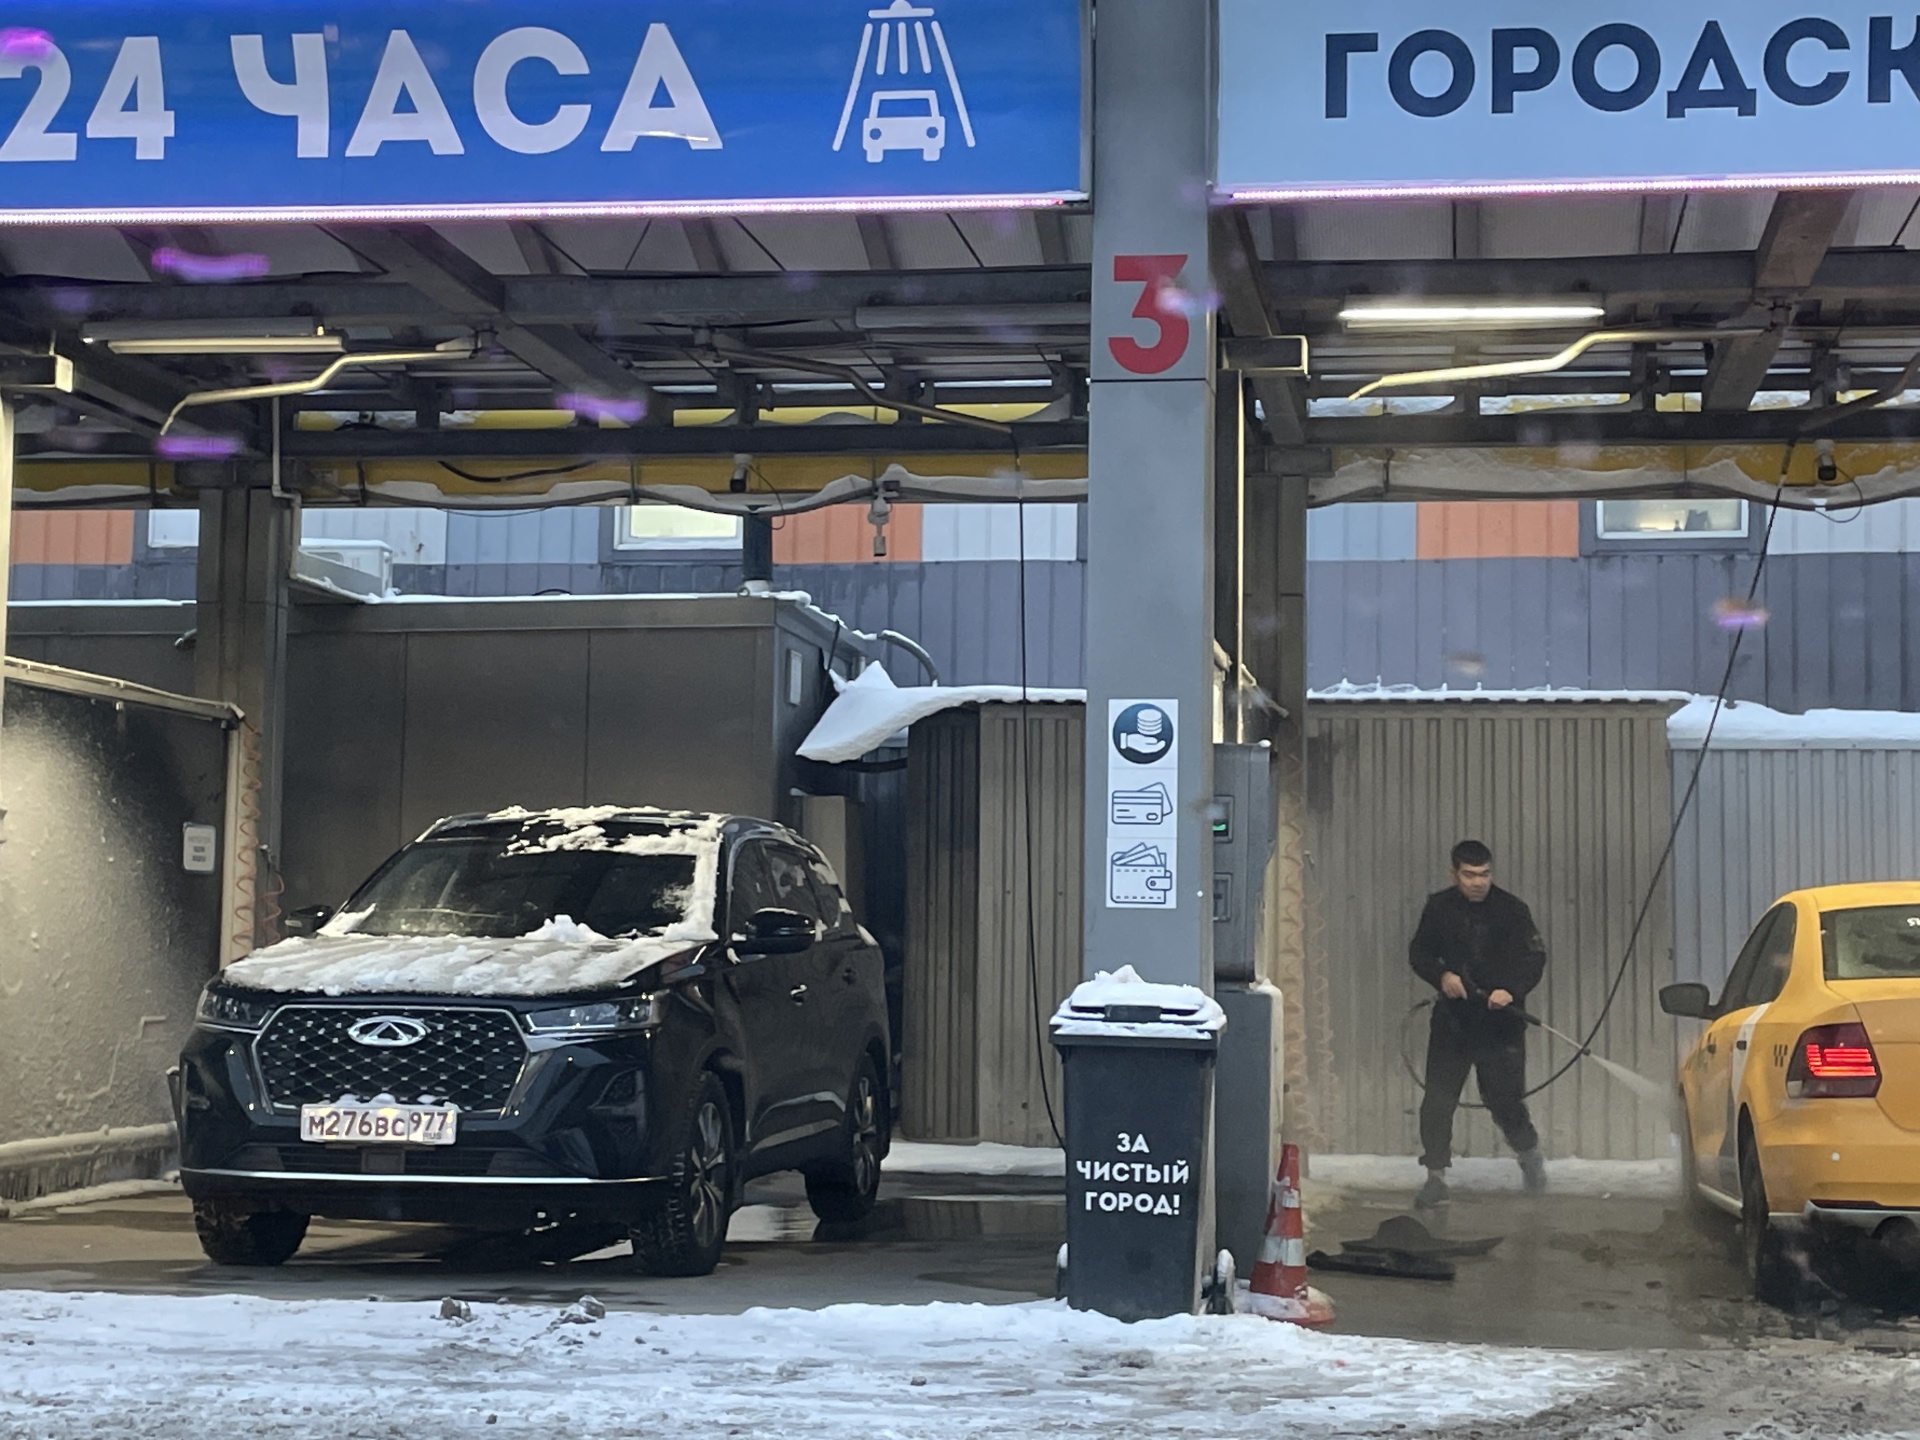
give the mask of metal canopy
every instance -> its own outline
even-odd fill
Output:
[[[854,457],[940,475],[954,456],[1056,457],[1051,478],[1084,451],[1090,248],[1085,214],[1045,211],[314,227],[17,229],[0,234],[0,341],[21,354],[54,350],[74,360],[73,394],[39,393],[21,405],[22,492],[47,501],[221,483],[217,466],[177,474],[170,460],[263,460],[274,448],[269,402],[249,398],[169,416],[188,394],[308,378],[337,356],[244,353],[124,354],[88,334],[234,331],[303,317],[361,358],[318,391],[281,398],[281,449],[290,483],[354,466],[364,501],[369,465],[514,462],[513,478],[482,481],[498,497],[546,493],[556,475],[519,475],[531,463],[627,462],[636,495],[653,484],[643,462],[713,460],[672,480],[716,491],[739,487],[733,457]],[[1690,453],[1696,447],[1748,447],[1744,470],[1760,486],[1771,469],[1816,489],[1815,437],[1839,446],[1840,468],[1871,499],[1920,489],[1909,365],[1920,353],[1920,191],[1822,192],[1302,204],[1217,212],[1214,235],[1223,334],[1308,337],[1311,377],[1253,374],[1256,467],[1313,477],[1315,500],[1422,494],[1622,493],[1622,458],[1645,450],[1632,494],[1723,488]],[[1340,311],[1364,298],[1474,303],[1580,297],[1600,316],[1548,329],[1352,331]],[[1627,333],[1550,372],[1395,385],[1350,403],[1352,392],[1391,374],[1542,360],[1594,330]],[[1509,451],[1499,465],[1417,466],[1412,455]],[[457,352],[405,363],[370,357],[450,343]],[[1846,464],[1848,446],[1872,447],[1870,471]],[[1832,408],[1884,388],[1891,403]],[[1398,462],[1399,480],[1361,480]],[[1595,481],[1592,450],[1612,454]]]

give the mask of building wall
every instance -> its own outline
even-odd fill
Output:
[[[1744,599],[1756,562],[1755,547],[1687,550],[1666,542],[1596,547],[1579,501],[1340,505],[1309,516],[1309,682],[1320,689],[1344,682],[1437,686],[1719,689],[1729,649],[1724,603]],[[865,507],[846,506],[782,517],[776,536],[775,587],[803,591],[861,630],[896,629],[925,643],[948,683],[1081,684],[1084,631],[1083,507],[972,505],[894,506],[885,559],[874,558]],[[1891,502],[1844,518],[1784,511],[1775,520],[1758,624],[1744,641],[1729,693],[1786,710],[1827,707],[1920,709],[1920,500]],[[385,508],[308,510],[302,524],[310,536],[384,541],[402,592],[461,596],[724,592],[740,585],[738,549],[616,548],[611,509],[473,513]],[[22,512],[12,594],[16,600],[192,598],[193,548],[156,542],[147,517],[128,512]],[[177,541],[191,513],[161,512],[165,535]],[[899,652],[888,663],[903,680],[918,668]]]

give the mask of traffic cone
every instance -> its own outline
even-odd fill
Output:
[[[1285,1144],[1273,1187],[1261,1254],[1253,1271],[1246,1300],[1247,1311],[1273,1319],[1314,1327],[1331,1324],[1335,1316],[1331,1301],[1326,1295],[1308,1286],[1299,1187],[1300,1156],[1297,1144]]]

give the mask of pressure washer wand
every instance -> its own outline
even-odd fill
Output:
[[[1526,1024],[1539,1028],[1573,1047],[1577,1056],[1586,1057],[1592,1054],[1589,1046],[1551,1026],[1516,1002],[1503,1007],[1508,1012],[1518,1015]],[[1485,1001],[1488,993],[1475,987],[1468,990],[1469,998]]]
[[[1591,1048],[1578,1040],[1549,1025],[1538,1017],[1514,1003],[1506,1008],[1516,1013],[1528,1024],[1536,1027],[1572,1046],[1579,1056],[1591,1056]]]

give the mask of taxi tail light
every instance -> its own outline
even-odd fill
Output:
[[[1865,1026],[1852,1022],[1811,1028],[1799,1038],[1787,1076],[1788,1085],[1798,1085],[1801,1098],[1873,1097],[1881,1085],[1881,1072]]]

